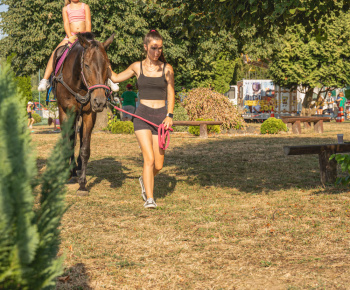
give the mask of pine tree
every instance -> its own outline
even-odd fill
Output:
[[[25,120],[25,107],[19,95],[13,78],[13,74],[8,65],[3,65],[0,69],[0,199],[0,288],[9,289],[41,289],[54,284],[54,278],[62,273],[62,261],[63,257],[57,258],[58,249],[60,241],[58,228],[65,209],[64,201],[65,193],[64,185],[69,175],[69,157],[71,153],[71,145],[66,137],[73,120],[72,117],[63,128],[62,138],[57,143],[47,163],[47,168],[41,177],[37,177],[36,162]],[[40,198],[40,203],[34,211],[34,191],[37,185],[41,185]]]

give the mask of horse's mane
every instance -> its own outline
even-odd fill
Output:
[[[80,33],[81,35],[82,36],[88,40],[92,46],[93,47],[98,47],[99,45],[97,40],[95,40],[95,35],[93,33],[89,32],[83,32],[85,33]]]
[[[95,36],[93,33],[89,32],[85,32],[83,33],[79,33],[88,40],[94,40]]]

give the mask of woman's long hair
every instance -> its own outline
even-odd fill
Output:
[[[148,32],[144,38],[143,44],[144,43],[148,48],[148,44],[150,43],[151,39],[156,40],[162,40],[163,42],[163,39],[159,32],[155,30],[150,30],[152,31]],[[162,49],[161,55],[158,59],[164,63],[166,63],[165,57]]]
[[[65,5],[63,6],[66,6],[70,4],[71,2],[71,0],[65,0]]]

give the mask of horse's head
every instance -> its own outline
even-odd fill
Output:
[[[92,87],[96,85],[106,85],[108,77],[110,77],[109,62],[108,57],[106,51],[108,47],[112,42],[114,38],[114,34],[110,37],[103,43],[97,41],[92,39],[87,39],[86,34],[78,34],[78,38],[79,42],[84,49],[82,56],[81,62],[82,70],[82,76],[85,81],[88,88]],[[106,107],[107,101],[105,92],[105,88],[101,87],[91,89],[91,97],[90,101],[91,107],[94,112],[101,112]]]

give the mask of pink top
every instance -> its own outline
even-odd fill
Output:
[[[67,7],[67,11],[69,22],[69,23],[76,22],[85,21],[85,5],[83,2],[82,5],[81,9],[74,10],[70,9],[70,3]]]

